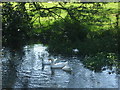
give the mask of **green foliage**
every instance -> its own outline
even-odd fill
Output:
[[[117,43],[118,43],[117,40],[117,35],[116,37],[117,33],[115,28],[115,30],[113,29],[109,29],[111,30],[100,30],[99,32],[93,31],[88,33],[87,38],[85,41],[80,43],[79,46],[80,51],[81,49],[82,54],[88,55],[93,54],[100,52],[108,52],[117,53],[117,46],[118,48]]]
[[[72,49],[75,48],[79,49],[79,51],[78,55],[85,55],[94,54],[100,52],[112,52],[116,53],[116,47],[117,49],[116,42],[116,35],[117,33],[115,29],[110,27],[105,29],[105,31],[103,27],[102,29],[101,26],[106,23],[110,23],[109,13],[111,13],[110,10],[104,9],[102,3],[82,3],[84,4],[79,7],[81,8],[77,8],[76,6],[71,5],[67,11],[68,12],[65,18],[56,20],[52,25],[47,28],[49,30],[45,30],[43,31],[46,38],[45,40],[48,42],[49,46],[49,50],[55,52],[64,54],[73,54],[73,53]]]
[[[66,17],[64,20],[60,20],[55,22],[54,23],[48,31],[49,31],[49,33],[45,35],[50,37],[47,38],[49,38],[49,42],[48,40],[49,46],[49,50],[55,52],[65,54],[73,54],[73,53],[72,49],[78,47],[79,43],[77,42],[83,42],[87,36],[87,32],[88,28],[84,25],[81,25],[83,24],[76,22],[78,21],[74,21],[70,18]]]
[[[5,3],[3,3],[2,14],[2,19],[3,25],[2,23],[3,33],[3,42],[7,43],[8,44],[18,43],[18,41],[20,42],[27,38],[28,38],[29,32],[30,34],[30,29],[32,28],[32,24],[30,23],[31,19],[31,17],[30,19],[26,11],[25,4],[26,3],[17,3],[13,8],[13,4],[9,2]]]
[[[102,53],[98,53],[93,56],[94,55],[88,56],[87,55],[83,61],[84,65],[90,69],[97,71],[101,71],[103,67],[107,66],[112,67],[113,65],[116,66],[117,64],[118,57],[117,57],[115,53],[106,53],[100,52]]]

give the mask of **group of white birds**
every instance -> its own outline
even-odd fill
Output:
[[[58,62],[57,63],[58,59],[53,59],[51,58],[44,60],[44,58],[39,56],[42,61],[42,64],[45,65],[50,65],[51,69],[61,69],[67,72],[71,72],[72,70],[73,69],[69,66],[68,61],[64,62]]]

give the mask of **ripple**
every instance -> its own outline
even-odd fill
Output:
[[[39,61],[38,55],[43,53],[47,56],[43,59],[47,59],[49,55],[49,53],[46,51],[47,47],[46,47],[41,44],[36,44],[31,46],[29,45],[25,46],[23,52],[24,50],[24,55],[21,56],[23,57],[20,57],[17,53],[16,56],[11,56],[10,52],[9,51],[5,53],[7,55],[4,55],[2,62],[3,62],[4,82],[5,82],[4,87],[8,87],[7,85],[10,78],[12,77],[14,78],[12,83],[10,87],[19,88],[26,87],[31,88],[35,88],[39,87],[44,88],[44,87],[51,88],[117,88],[118,86],[118,81],[117,74],[115,73],[108,74],[110,73],[107,73],[112,71],[107,69],[101,72],[97,73],[86,68],[84,66],[79,59],[75,58],[65,58],[61,56],[55,56],[55,57],[51,55],[50,56],[54,58],[59,57],[60,61],[68,61],[69,65],[73,68],[73,70],[71,74],[64,71],[60,69],[57,69],[51,70],[50,65],[45,65],[43,69],[43,67],[41,61],[40,59]],[[11,60],[16,60],[17,57],[19,57],[19,60],[18,61],[11,63],[14,65],[18,65],[11,68],[10,62],[9,64],[8,61]],[[11,75],[11,71],[15,73],[12,73],[13,76],[10,76]],[[14,76],[17,76],[16,79]],[[14,70],[17,69],[16,71]],[[20,59],[21,58],[21,61]]]

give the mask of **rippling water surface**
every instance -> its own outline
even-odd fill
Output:
[[[32,45],[29,45],[24,47],[22,51],[15,51],[14,53],[9,50],[5,49],[3,51],[4,54],[2,59],[3,67],[3,87],[6,88],[12,87],[13,88],[37,88],[41,87],[60,88],[118,88],[118,78],[116,74],[116,73],[109,74],[108,72],[111,70],[108,70],[108,69],[101,72],[97,72],[97,73],[86,68],[84,66],[81,62],[80,60],[73,58],[64,58],[60,56],[56,56],[56,57],[51,55],[46,51],[47,47],[46,47],[41,44],[36,44]],[[47,56],[50,56],[54,58],[58,58],[60,60],[68,61],[70,66],[74,70],[70,73],[66,72],[60,69],[52,69],[51,70],[50,65],[45,65],[43,69],[42,62],[42,60],[37,56],[44,53],[46,56],[44,59],[44,60],[50,58]]]

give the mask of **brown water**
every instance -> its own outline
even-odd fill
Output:
[[[118,88],[118,75],[115,73],[110,73],[112,74],[107,73],[111,70],[107,69],[101,72],[95,72],[88,69],[84,67],[84,66],[79,59],[70,57],[71,58],[65,58],[59,55],[60,56],[53,56],[51,55],[46,51],[47,47],[46,47],[41,44],[35,44],[33,45],[28,45],[24,47],[22,51],[15,51],[14,53],[7,49],[3,49],[3,53],[4,53],[2,60],[3,68],[3,88],[38,88],[42,87],[59,88]],[[62,61],[67,61],[69,62],[69,66],[74,70],[70,73],[66,72],[60,69],[54,69],[54,70],[50,68],[50,65],[45,65],[43,69],[42,62],[38,56],[40,53],[44,53],[46,55],[44,59],[48,59],[49,57],[50,56],[54,58],[57,58]]]

